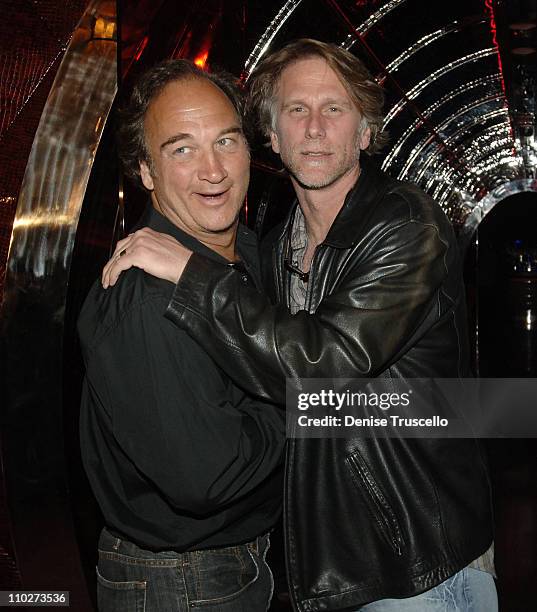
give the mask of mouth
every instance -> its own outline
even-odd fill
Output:
[[[313,167],[321,166],[326,163],[332,155],[332,153],[327,151],[304,151],[300,154],[303,156],[304,162]]]
[[[228,189],[217,192],[195,192],[194,195],[206,204],[213,205],[221,204],[226,202],[230,191],[230,187]]]
[[[327,151],[303,151],[302,154],[304,156],[311,159],[319,159],[328,157],[332,155],[332,153]]]

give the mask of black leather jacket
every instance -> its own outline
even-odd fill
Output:
[[[450,223],[440,208],[416,187],[390,179],[387,175],[367,164],[323,242],[317,249],[311,266],[307,310],[292,316],[287,312],[288,279],[284,264],[290,217],[277,234],[267,272],[273,303],[248,289],[238,273],[193,255],[178,285],[165,315],[193,335],[229,375],[250,391],[283,403],[286,377],[464,377],[468,375],[465,306],[456,244]],[[478,443],[470,439],[357,439],[290,439],[288,445],[284,516],[289,587],[297,611],[352,610],[364,603],[390,597],[408,597],[432,588],[480,556],[493,540],[488,474]]]

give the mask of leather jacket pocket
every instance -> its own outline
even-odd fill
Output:
[[[392,507],[388,501],[384,493],[374,478],[367,464],[359,452],[355,450],[352,455],[347,457],[346,462],[351,472],[352,477],[363,497],[374,519],[379,532],[383,538],[398,556],[402,556],[405,543],[397,517]]]

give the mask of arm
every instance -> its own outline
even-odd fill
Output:
[[[314,315],[301,311],[292,317],[283,306],[273,306],[266,299],[244,285],[234,271],[214,264],[196,254],[191,257],[177,285],[166,314],[169,319],[195,337],[229,374],[240,373],[240,380],[250,391],[278,402],[285,402],[285,377],[374,377],[391,365],[431,308],[433,297],[447,275],[445,259],[449,245],[434,225],[413,221],[408,221],[387,229],[366,245],[367,253],[346,270],[334,291],[322,300]]]
[[[96,381],[92,393],[98,392],[104,405],[111,407],[111,428],[118,444],[140,472],[155,485],[174,507],[190,513],[204,515],[239,499],[263,482],[281,462],[285,438],[284,422],[281,411],[272,406],[243,397],[229,400],[218,394],[227,384],[218,368],[186,334],[178,330],[163,317],[166,300],[160,297],[130,308],[116,328],[86,356],[89,380]]]

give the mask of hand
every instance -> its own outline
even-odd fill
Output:
[[[176,283],[181,276],[192,253],[173,238],[166,234],[159,233],[149,228],[143,228],[119,241],[112,257],[103,269],[102,278],[102,284],[105,289],[114,285],[122,272],[134,266],[142,269],[153,276]]]

